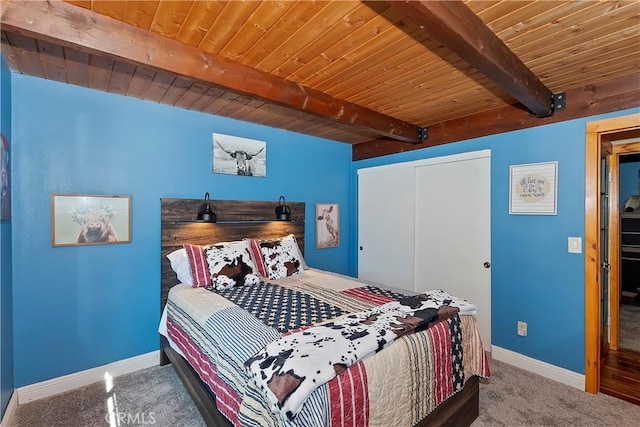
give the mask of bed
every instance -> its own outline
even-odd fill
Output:
[[[216,225],[195,220],[196,213],[204,201],[197,199],[161,199],[161,312],[161,364],[172,363],[208,425],[332,425],[446,425],[469,426],[478,415],[479,377],[488,377],[489,371],[473,316],[464,315],[447,317],[428,328],[399,337],[371,356],[345,365],[329,380],[311,388],[297,412],[277,412],[279,402],[266,399],[258,378],[265,372],[255,367],[265,365],[268,347],[283,342],[296,342],[305,335],[332,329],[343,319],[375,311],[378,316],[384,307],[404,304],[405,295],[392,288],[306,267],[303,256],[298,274],[263,281],[259,285],[229,288],[214,292],[180,283],[167,257],[185,245],[201,246],[219,242],[237,242],[250,237],[261,243],[292,235],[300,252],[304,252],[305,203],[288,203],[293,221],[275,221],[274,211],[279,202],[251,201],[213,201],[219,217]],[[270,314],[258,308],[252,293],[261,295],[272,293],[296,308],[301,298],[312,301],[311,307],[324,307],[313,316],[307,313],[288,314],[274,320],[273,316],[287,312],[281,308]],[[448,346],[442,358],[435,350],[443,341]],[[304,387],[288,388],[287,400]],[[264,358],[249,364],[255,351]],[[258,369],[254,379],[250,379],[252,368]],[[425,356],[421,346],[431,348]],[[302,378],[314,378],[305,374]]]

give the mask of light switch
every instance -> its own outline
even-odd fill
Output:
[[[568,252],[571,253],[582,253],[582,238],[580,237],[569,237],[568,240]]]

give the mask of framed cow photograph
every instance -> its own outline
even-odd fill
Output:
[[[213,173],[229,174],[234,175],[243,176],[266,177],[266,141],[257,140],[216,133],[213,133],[213,154],[212,165]]]
[[[340,244],[340,227],[339,204],[335,203],[316,203],[316,247],[320,249],[338,247]]]
[[[131,197],[118,195],[88,195],[54,194],[51,196],[52,208],[51,220],[52,224],[52,246],[69,246],[126,243],[131,242]]]

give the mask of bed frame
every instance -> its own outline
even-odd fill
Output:
[[[196,220],[198,209],[206,202],[201,199],[173,199],[161,198],[161,313],[165,306],[170,288],[178,283],[175,273],[172,271],[166,255],[188,243],[204,245],[224,241],[233,241],[245,238],[274,238],[293,233],[304,254],[305,202],[286,202],[291,210],[292,221],[276,221],[275,209],[279,202],[256,201],[211,200],[217,211],[218,223],[205,223]],[[160,365],[171,363],[190,394],[208,426],[231,426],[229,422],[217,409],[214,397],[188,362],[172,349],[165,338],[161,336],[160,345]],[[479,378],[475,376],[468,380],[464,388],[441,404],[427,417],[420,422],[417,426],[469,426],[479,415]]]

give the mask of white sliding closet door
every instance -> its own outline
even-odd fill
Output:
[[[413,168],[385,168],[384,170],[364,169],[358,171],[358,277],[364,279],[399,288],[413,290],[414,286],[414,239],[415,181]]]
[[[434,289],[441,289],[471,301],[479,307],[477,319],[485,350],[490,350],[491,342],[491,278],[490,263],[491,259],[490,230],[491,219],[490,206],[490,151],[476,152],[483,157],[459,160],[460,156],[449,156],[442,158],[442,162],[417,167],[416,171],[415,266],[415,287],[418,292]]]

